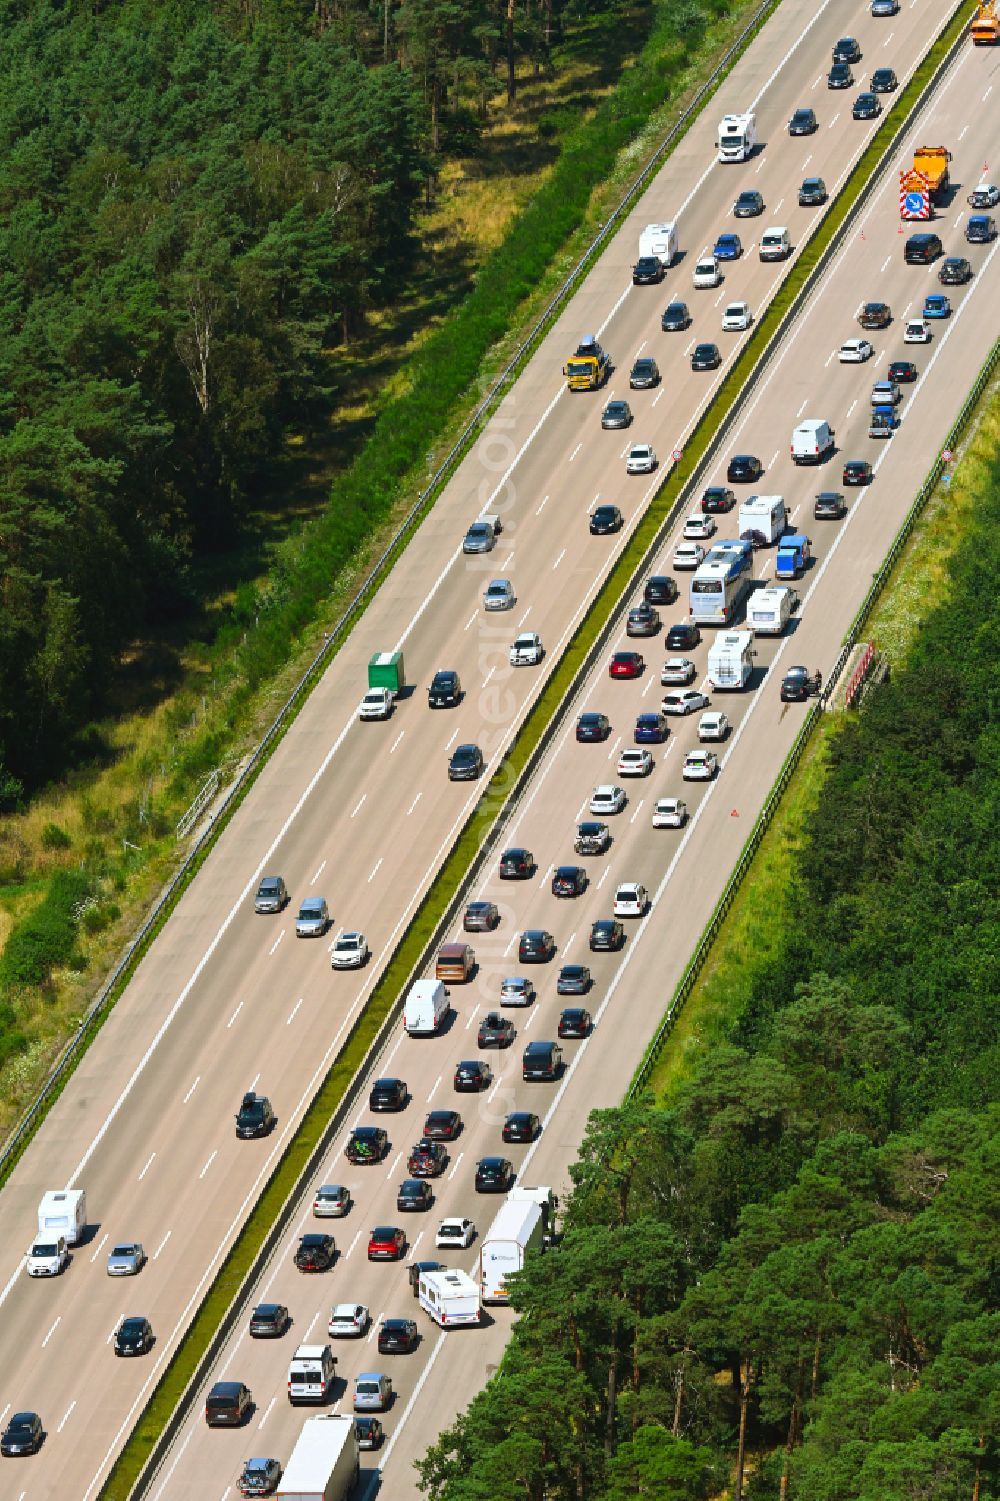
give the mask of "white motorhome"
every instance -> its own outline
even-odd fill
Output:
[[[38,1208],[38,1233],[40,1238],[63,1237],[68,1247],[79,1244],[84,1237],[87,1221],[86,1191],[82,1189],[67,1189],[59,1191],[48,1191],[43,1195]]]
[[[403,1021],[406,1032],[412,1036],[435,1035],[449,1010],[448,992],[442,981],[435,979],[422,979],[414,982],[405,1000]]]
[[[441,1328],[449,1329],[460,1326],[477,1325],[481,1322],[480,1292],[477,1283],[464,1271],[456,1269],[434,1272],[421,1272],[418,1283],[418,1300],[421,1307]]]
[[[783,497],[774,495],[751,495],[739,506],[738,525],[741,538],[751,531],[760,534],[764,540],[764,545],[771,545],[782,535],[786,524],[786,511]]]
[[[757,635],[781,635],[797,604],[796,592],[784,585],[775,585],[754,592],[748,601],[746,613],[746,623],[750,631]]]
[[[791,458],[796,465],[819,463],[834,449],[835,432],[825,419],[805,419],[793,430],[790,447]]]
[[[330,1396],[336,1376],[336,1360],[328,1344],[303,1344],[296,1349],[289,1364],[287,1380],[287,1393],[289,1402],[294,1405],[300,1403],[325,1403]]]
[[[666,269],[672,264],[678,253],[678,237],[676,224],[672,222],[648,224],[639,234],[639,257],[656,257]]]
[[[752,633],[748,630],[724,632],[717,636],[709,651],[707,669],[708,680],[714,690],[742,690],[747,686],[753,670],[754,653]]]
[[[726,114],[718,125],[718,161],[723,162],[740,162],[750,158],[757,143],[756,117],[752,111],[738,114]]]
[[[480,1290],[483,1304],[506,1303],[509,1295],[506,1282],[508,1276],[523,1269],[526,1257],[543,1247],[546,1217],[540,1204],[534,1199],[517,1200],[509,1199],[502,1206],[482,1241],[479,1259]]]
[[[358,1441],[353,1416],[330,1413],[310,1418],[305,1422],[278,1485],[276,1495],[280,1501],[345,1501],[358,1481],[360,1467]]]

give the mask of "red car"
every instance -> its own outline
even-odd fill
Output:
[[[609,667],[609,676],[613,678],[628,679],[639,677],[644,669],[644,660],[641,653],[634,651],[620,651],[613,654]]]
[[[400,1260],[406,1252],[406,1234],[401,1228],[390,1226],[378,1226],[371,1231],[368,1247],[368,1260]]]

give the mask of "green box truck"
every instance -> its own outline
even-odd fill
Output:
[[[394,652],[377,652],[371,656],[368,666],[368,688],[386,688],[396,697],[405,687],[405,679],[403,655],[399,650]]]

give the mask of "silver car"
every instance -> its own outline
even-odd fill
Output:
[[[288,900],[288,892],[284,879],[279,876],[269,876],[262,879],[257,890],[254,906],[255,912],[259,914],[268,914],[281,912]]]
[[[117,1243],[108,1256],[107,1271],[108,1276],[126,1276],[138,1274],[144,1265],[146,1258],[142,1244],[134,1241]]]
[[[387,1374],[375,1372],[365,1372],[356,1376],[353,1400],[354,1411],[384,1411],[391,1405],[393,1393],[391,1379]]]
[[[526,1006],[531,1004],[535,997],[535,989],[530,980],[522,976],[511,976],[504,979],[501,985],[500,996],[500,1004],[504,1006]]]
[[[494,579],[489,584],[483,595],[484,608],[488,611],[512,609],[516,601],[516,595],[509,579]]]
[[[318,1187],[313,1202],[313,1216],[318,1217],[344,1217],[348,1212],[351,1202],[349,1189],[340,1185],[329,1184]]]
[[[295,929],[297,937],[320,937],[324,935],[329,925],[330,918],[327,900],[322,897],[309,897],[302,901],[296,920]]]

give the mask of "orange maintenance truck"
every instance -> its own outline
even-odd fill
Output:
[[[1000,19],[997,15],[996,0],[980,0],[978,11],[971,24],[971,36],[974,45],[995,45],[1000,42]]]
[[[947,194],[950,185],[949,164],[952,158],[951,153],[944,146],[922,146],[917,148],[914,154],[913,170],[927,177],[932,203],[939,203]]]

